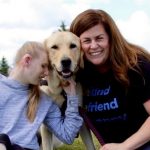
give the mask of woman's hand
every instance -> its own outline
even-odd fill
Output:
[[[76,83],[72,78],[66,81],[68,81],[68,84],[64,85],[63,84],[63,88],[67,95],[71,95],[72,96],[76,95]]]
[[[100,150],[130,150],[128,149],[127,149],[123,143],[110,143],[106,144],[99,149]]]

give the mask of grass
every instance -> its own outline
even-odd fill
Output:
[[[64,144],[55,150],[86,150],[86,149],[83,142],[82,141],[80,135],[79,137],[75,139],[74,143],[72,145],[68,145]],[[96,150],[99,150],[100,146],[99,142],[98,141],[93,134],[92,134],[94,142],[95,148],[96,146]]]

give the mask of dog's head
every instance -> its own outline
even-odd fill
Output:
[[[54,69],[57,73],[60,78],[67,79],[74,75],[80,67],[83,67],[83,53],[80,49],[80,41],[78,37],[72,33],[68,31],[61,31],[63,32],[58,31],[53,33],[52,34],[52,35],[44,41],[47,51],[48,49],[49,58],[52,69]]]

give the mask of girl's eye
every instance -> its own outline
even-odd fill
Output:
[[[43,68],[48,68],[48,66],[43,64],[42,67]]]

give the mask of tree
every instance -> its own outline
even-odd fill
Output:
[[[6,76],[8,76],[9,66],[5,57],[4,56],[0,62],[0,73]]]
[[[60,26],[61,30],[60,28],[60,31],[66,31],[67,29],[66,30],[66,26],[63,20]]]

